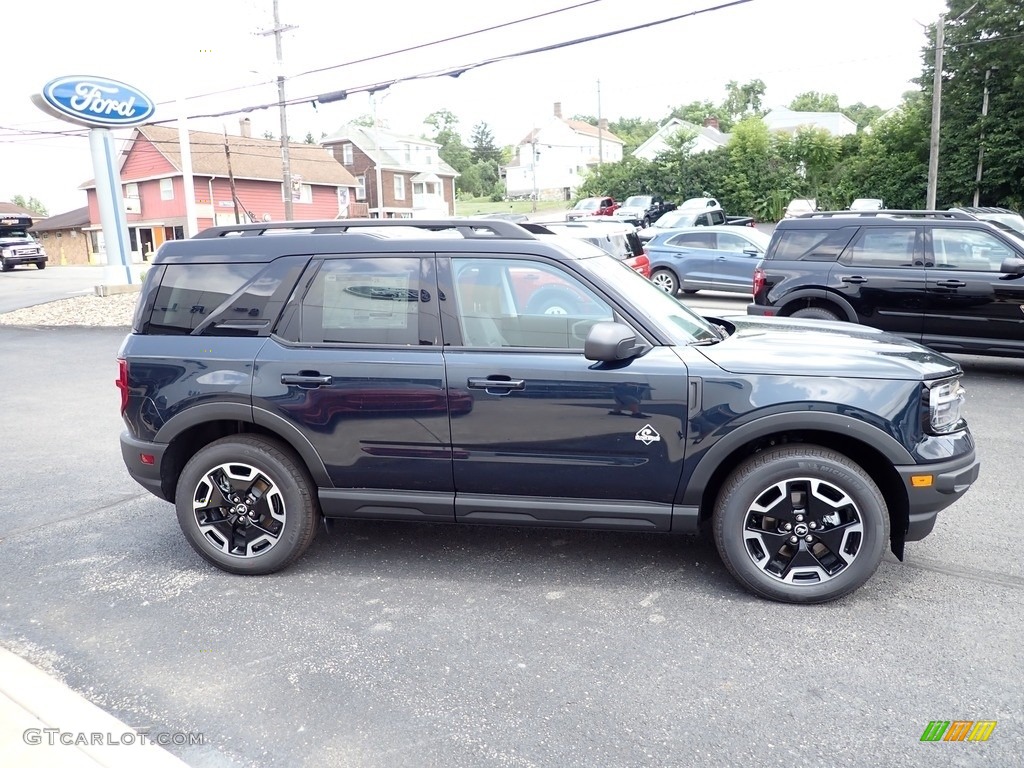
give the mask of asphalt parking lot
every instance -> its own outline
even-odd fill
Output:
[[[983,461],[981,479],[963,500],[945,512],[929,539],[908,546],[905,564],[888,555],[874,578],[852,596],[828,605],[795,607],[760,601],[738,588],[704,540],[655,535],[347,522],[336,523],[293,568],[271,577],[244,578],[214,570],[193,554],[178,530],[172,507],[150,496],[126,476],[120,456],[115,356],[123,330],[0,328],[0,387],[3,417],[0,442],[0,644],[40,666],[133,727],[203,734],[203,744],[168,748],[192,766],[713,766],[1016,765],[1024,748],[1023,568],[1018,546],[1022,361],[964,358],[969,415]],[[998,723],[987,743],[925,743],[919,738],[932,720],[994,720]]]

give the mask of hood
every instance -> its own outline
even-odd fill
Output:
[[[710,360],[728,372],[747,374],[776,374],[783,372],[794,375],[913,380],[939,378],[956,374],[961,370],[958,363],[917,343],[864,326],[847,323],[772,317],[731,316],[724,319],[726,325],[733,325],[736,329],[729,338],[716,344],[697,348]]]
[[[623,216],[626,215],[636,215],[645,213],[648,209],[646,207],[634,206],[627,207],[623,206],[615,210],[615,215]]]

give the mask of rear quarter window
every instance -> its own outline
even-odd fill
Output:
[[[859,227],[845,227],[837,229],[797,229],[777,231],[769,260],[782,261],[836,261],[857,231]]]
[[[189,334],[215,312],[234,294],[253,279],[265,265],[244,263],[240,264],[191,264],[167,264],[160,286],[156,291],[149,319],[149,332]]]

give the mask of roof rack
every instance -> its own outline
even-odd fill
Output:
[[[944,219],[975,220],[974,216],[958,211],[881,209],[869,211],[818,211],[799,214],[796,218],[806,219],[815,218],[850,217],[915,218],[931,218]]]
[[[339,219],[337,220],[288,221],[215,226],[204,230],[195,235],[195,239],[293,234],[339,234],[358,229],[413,228],[431,232],[457,232],[465,239],[494,238],[521,240],[531,240],[536,238],[516,223],[494,219]]]

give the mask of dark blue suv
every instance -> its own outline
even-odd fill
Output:
[[[323,517],[696,533],[709,527],[729,572],[758,595],[789,602],[823,602],[850,593],[872,576],[887,545],[901,558],[904,544],[930,533],[938,513],[964,494],[979,473],[973,440],[961,413],[964,396],[958,363],[916,344],[867,328],[795,320],[700,317],[616,259],[576,238],[538,237],[514,223],[495,220],[366,220],[243,225],[217,228],[161,246],[144,281],[133,326],[119,351],[123,458],[133,478],[175,508],[189,544],[210,563],[236,574],[266,574],[290,565],[309,546]]]

